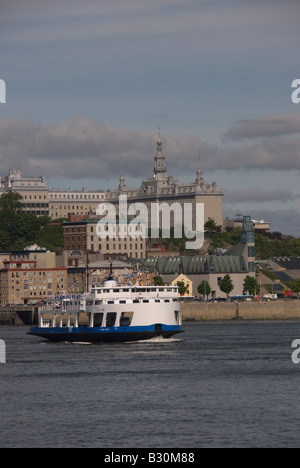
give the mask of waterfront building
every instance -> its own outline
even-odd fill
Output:
[[[43,299],[60,294],[67,289],[67,268],[39,268],[37,260],[7,260],[3,262],[3,267],[0,271],[0,305],[13,304],[24,304],[40,302]]]
[[[190,294],[194,296],[198,296],[197,287],[203,280],[207,281],[211,288],[211,293],[213,298],[226,298],[226,294],[219,289],[220,284],[224,276],[228,274],[231,276],[234,286],[233,294],[243,294],[243,284],[245,277],[249,274],[245,260],[242,256],[225,256],[203,255],[197,256],[183,256],[171,258],[156,258],[143,260],[141,266],[142,269],[156,272],[156,274],[161,276],[166,284],[173,284],[178,281],[178,275],[185,275],[192,283]]]
[[[24,212],[28,213],[32,213],[38,216],[49,216],[49,188],[45,181],[45,177],[23,177],[22,172],[17,170],[10,169],[8,175],[0,178],[0,196],[5,193],[12,191],[20,194],[22,197],[21,203],[22,203]]]
[[[253,227],[251,221],[251,217],[245,216],[243,221],[239,244],[233,247],[223,255],[206,255],[167,257],[155,257],[141,260],[141,268],[145,271],[155,271],[156,274],[162,276],[165,283],[172,284],[178,280],[178,275],[184,275],[193,283],[192,296],[198,296],[197,287],[203,280],[207,281],[211,288],[211,293],[213,298],[226,298],[226,294],[221,291],[219,287],[224,275],[229,274],[232,279],[234,287],[231,295],[239,295],[243,294],[243,284],[246,276],[255,276],[255,243]]]
[[[184,295],[186,297],[192,297],[193,289],[193,284],[192,280],[185,275],[183,274],[181,274],[175,278],[170,284],[173,286],[176,286],[178,282],[183,282],[187,289]]]

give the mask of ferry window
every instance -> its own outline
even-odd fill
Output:
[[[110,300],[108,300],[107,303],[110,304],[114,304],[114,301]]]
[[[164,301],[169,303],[170,301],[171,300],[167,299]]]
[[[149,300],[148,299],[144,299],[143,302],[144,303],[149,303]]]
[[[155,299],[155,301],[156,303],[160,303],[160,299]]]
[[[94,327],[98,327],[102,326],[103,318],[103,313],[97,313],[95,314],[94,315]]]
[[[107,312],[106,322],[106,326],[109,327],[113,327],[115,324],[117,313],[115,312],[109,312],[108,314]]]
[[[120,300],[119,303],[122,304],[126,304],[126,300]]]
[[[92,306],[93,304],[93,300],[88,300],[86,304],[88,305],[86,306]]]
[[[120,290],[118,289],[113,289],[113,292],[120,292]]]
[[[134,298],[133,303],[139,303],[139,299],[135,299]]]
[[[120,322],[120,326],[130,326],[134,313],[132,312],[123,312],[121,313]]]
[[[129,289],[123,289],[123,292],[129,292]]]

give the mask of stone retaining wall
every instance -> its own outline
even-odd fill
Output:
[[[248,303],[240,303],[238,306],[234,303],[203,303],[199,302],[187,303],[182,303],[182,316],[183,320],[195,320],[199,321],[208,320],[231,320],[237,315],[246,320],[274,320],[279,319],[283,320],[288,319],[300,319],[300,301],[292,300],[294,301],[279,301],[258,303],[254,302]]]

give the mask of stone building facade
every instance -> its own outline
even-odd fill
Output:
[[[154,160],[154,165],[153,176],[143,180],[139,189],[127,188],[125,181],[125,177],[121,175],[118,188],[105,194],[105,201],[119,206],[119,196],[127,196],[127,204],[142,203],[146,205],[148,214],[148,225],[151,226],[151,208],[153,204],[166,204],[171,206],[175,203],[179,203],[183,214],[185,204],[190,204],[192,209],[192,217],[194,221],[196,217],[196,205],[201,203],[204,204],[204,222],[213,217],[217,225],[223,226],[223,193],[215,182],[209,184],[204,180],[202,170],[198,168],[195,181],[188,184],[180,184],[178,179],[167,175],[166,158],[163,152],[161,137],[159,133],[157,144],[157,151]],[[171,211],[170,216],[171,225],[176,225],[176,221]],[[159,225],[162,226],[162,215],[160,212],[160,220]]]
[[[50,213],[49,208],[49,188],[45,181],[45,177],[23,177],[22,172],[17,170],[10,169],[8,175],[0,179],[0,196],[3,194],[11,191],[19,193],[23,198],[21,202],[23,206],[23,210],[28,213],[32,213],[38,216],[49,216]]]
[[[125,238],[120,234],[124,227],[122,223],[116,223],[112,228],[114,232],[102,238],[98,236],[97,227],[100,217],[94,216],[87,217],[88,218],[73,222],[66,222],[63,224],[64,236],[64,250],[69,251],[98,252],[105,257],[112,255],[115,255],[127,253],[127,257],[137,259],[144,258],[146,254],[146,238],[142,236],[137,238],[130,236],[130,232],[131,226],[126,224],[128,234]]]
[[[67,268],[47,268],[39,267],[37,260],[8,260],[4,262],[3,267],[0,271],[0,305],[13,304],[22,304],[35,303],[61,293],[67,289]]]

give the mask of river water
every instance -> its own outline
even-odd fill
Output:
[[[27,447],[172,448],[229,447],[300,447],[300,400],[299,396],[300,376],[300,365],[292,362],[292,341],[300,338],[300,321],[233,322],[184,323],[185,332],[172,340],[157,339],[141,342],[118,344],[84,344],[50,343],[26,334],[27,327],[0,327],[0,338],[6,342],[6,363],[0,365],[0,447]]]

